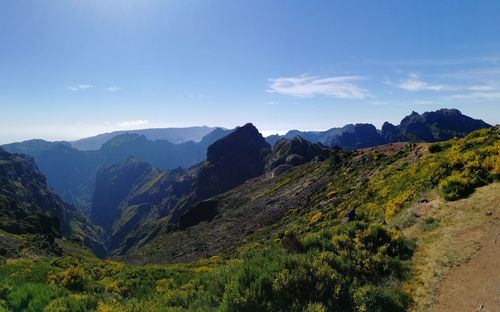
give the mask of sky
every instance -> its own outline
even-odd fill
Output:
[[[412,111],[422,112],[446,108],[458,108],[465,114],[496,125],[500,120],[500,1],[392,0],[382,1],[217,0],[0,0],[0,144],[34,138],[53,140],[69,140],[116,130],[203,125],[231,128],[249,122],[254,123],[263,134],[282,133],[290,129],[323,130],[351,123],[373,123],[379,128],[385,120],[396,124]]]

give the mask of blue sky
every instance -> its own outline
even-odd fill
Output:
[[[500,1],[323,1],[265,0],[240,1],[228,0],[85,0],[7,0],[0,3],[0,143],[32,138],[71,139],[113,130],[156,127],[203,125],[233,127],[251,121],[265,134],[293,129],[315,130],[359,122],[370,122],[379,127],[386,120],[396,123],[413,110],[421,112],[447,107],[457,108],[467,114],[494,124],[500,122]]]

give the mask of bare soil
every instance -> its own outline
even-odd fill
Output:
[[[439,286],[438,297],[438,303],[431,311],[487,311],[496,312],[500,311],[500,211],[499,207],[500,203],[500,189],[497,187],[496,199],[496,203],[491,206],[491,210],[486,212],[490,219],[482,226],[462,232],[457,238],[466,241],[478,241],[480,245],[480,249],[472,257],[469,261],[465,263],[450,269]]]

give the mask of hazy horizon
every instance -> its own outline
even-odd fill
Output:
[[[319,131],[352,123],[373,123],[378,129],[385,120],[395,124],[412,111],[423,112],[446,108],[457,108],[467,115],[494,124],[500,123],[500,52],[498,12],[500,3],[495,1],[468,2],[444,1],[388,1],[383,3],[326,1],[311,3],[299,1],[264,1],[238,2],[223,0],[212,3],[201,1],[117,0],[103,1],[47,0],[4,2],[0,4],[0,105],[2,109],[0,128],[0,144],[38,138],[49,140],[73,140],[111,131],[208,125],[229,128],[251,122],[264,134],[281,133],[294,129]]]

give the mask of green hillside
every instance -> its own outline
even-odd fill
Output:
[[[135,264],[94,258],[86,254],[72,252],[69,246],[64,257],[45,257],[35,260],[7,260],[0,267],[0,307],[7,311],[88,311],[402,311],[426,305],[433,293],[422,294],[422,283],[436,284],[439,279],[418,275],[422,254],[434,240],[421,238],[434,232],[438,234],[449,228],[445,218],[454,218],[451,209],[460,205],[448,205],[471,195],[479,187],[497,182],[500,175],[500,128],[494,127],[476,131],[464,138],[431,144],[396,144],[356,151],[335,151],[325,160],[317,159],[289,170],[279,175],[267,174],[251,180],[236,188],[206,200],[218,211],[217,216],[182,229],[163,227],[155,237],[122,259]],[[421,213],[418,207],[434,200],[445,203],[439,207],[446,210],[438,215]],[[474,251],[463,250],[468,255],[455,261],[465,261]],[[151,262],[183,262],[168,264],[141,264]]]

